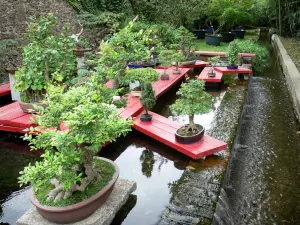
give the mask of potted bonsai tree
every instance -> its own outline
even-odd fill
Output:
[[[98,65],[98,72],[102,77],[102,72],[103,68],[106,68],[106,75],[108,79],[114,80],[114,89],[119,88],[122,78],[126,73],[126,69],[129,63],[136,62],[148,59],[150,55],[150,51],[144,43],[144,37],[143,31],[139,32],[132,32],[132,28],[134,24],[133,20],[126,27],[122,29],[116,34],[106,42],[103,41],[100,46],[100,57]],[[142,67],[141,63],[137,68]]]
[[[36,137],[31,134],[26,135],[25,139],[29,141],[32,150],[43,149],[44,153],[41,161],[37,161],[34,165],[29,164],[21,173],[19,178],[19,182],[22,186],[28,183],[32,184],[32,192],[30,198],[40,214],[49,221],[56,223],[70,223],[82,220],[90,215],[100,206],[105,202],[111,192],[119,174],[118,165],[107,159],[96,157],[102,146],[129,132],[132,122],[119,117],[117,109],[112,103],[113,90],[99,84],[95,86],[89,83],[84,86],[71,87],[66,93],[62,87],[50,87],[47,95],[45,101],[48,107],[43,110],[43,114],[37,117],[37,122],[40,126],[35,128],[30,128],[30,131],[39,133]],[[63,120],[64,126],[60,125]]]
[[[173,51],[171,50],[163,50],[159,53],[158,60],[160,64],[160,65],[164,67],[164,71],[162,75],[161,73],[160,79],[163,80],[169,80],[169,74],[168,76],[167,71],[168,65],[169,67],[172,62],[172,57]]]
[[[173,73],[176,74],[180,74],[181,72],[181,70],[179,68],[179,62],[182,62],[185,58],[183,54],[182,53],[182,52],[175,50],[170,57],[171,57],[173,62],[175,62],[176,67],[175,68],[174,70],[173,68]]]
[[[239,47],[238,46],[236,42],[237,41],[234,41],[230,43],[228,47],[227,54],[228,61],[229,65],[226,67],[229,69],[236,69],[238,68],[238,64],[237,66],[236,64],[238,60],[238,53],[240,53]]]
[[[192,33],[184,27],[182,25],[178,30],[179,38],[180,40],[179,47],[182,54],[185,58],[185,61],[180,62],[180,65],[192,65],[196,63],[196,56],[192,50],[193,44],[193,43],[196,38],[193,33]]]
[[[155,69],[151,68],[140,68],[138,69],[132,70],[128,70],[125,76],[124,77],[124,83],[127,82],[138,82],[138,86],[131,90],[131,95],[134,96],[138,97],[141,96],[142,92],[142,88],[144,84],[148,83],[152,84],[151,83],[158,80],[159,79],[159,75]]]
[[[205,85],[205,81],[195,80],[190,80],[186,83],[182,84],[177,94],[179,97],[176,101],[171,107],[171,109],[174,113],[184,115],[188,115],[189,119],[189,124],[183,126],[176,131],[175,136],[176,141],[182,144],[188,144],[193,143],[199,141],[203,137],[205,130],[201,125],[195,124],[194,119],[194,115],[204,113],[209,111],[211,104],[211,99],[210,95],[206,93],[204,89]]]
[[[208,73],[208,76],[211,77],[215,77],[216,75],[214,68],[219,61],[220,63],[220,56],[214,56],[216,57],[211,57],[209,60],[211,67],[211,68]]]
[[[38,22],[33,21],[28,25],[26,36],[30,43],[24,47],[23,56],[23,61],[21,66],[15,74],[14,77],[16,81],[14,88],[21,92],[21,97],[20,106],[24,112],[34,111],[33,107],[33,103],[45,106],[44,104],[40,104],[46,91],[47,87],[51,84],[59,85],[64,83],[67,84],[76,76],[76,71],[74,70],[76,63],[76,59],[72,52],[72,49],[75,45],[74,39],[68,36],[68,28],[65,27],[63,32],[59,35],[54,35],[53,31],[56,21],[52,14],[47,15],[49,16],[39,18]]]
[[[142,105],[145,110],[145,114],[144,112],[140,117],[140,120],[144,122],[150,122],[152,119],[152,115],[148,113],[148,110],[150,110],[154,107],[156,102],[155,93],[152,87],[151,83],[144,83],[143,85],[141,98],[140,99]]]

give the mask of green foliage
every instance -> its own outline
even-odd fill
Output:
[[[65,83],[68,85],[72,78],[76,76],[74,69],[76,62],[76,58],[71,50],[75,45],[74,39],[68,36],[68,29],[66,26],[60,35],[54,35],[53,31],[56,21],[52,14],[50,14],[46,17],[40,17],[37,22],[32,21],[28,26],[26,36],[30,43],[24,47],[22,66],[19,69],[14,76],[16,80],[15,88],[23,93],[23,100],[27,102],[37,102],[41,100],[43,95],[49,84],[60,84]]]
[[[238,63],[238,53],[240,53],[240,50],[237,44],[238,43],[234,41],[230,43],[228,47],[227,53],[227,57],[228,59],[229,65],[236,65],[234,64]]]
[[[197,79],[193,80],[189,80],[187,83],[183,83],[180,88],[177,94],[179,97],[174,104],[170,107],[173,112],[177,114],[184,115],[192,116],[195,114],[199,114],[208,112],[210,108],[211,104],[211,96],[205,92],[205,82]]]
[[[162,50],[159,54],[158,58],[160,65],[164,66],[165,67],[169,66],[172,63],[173,57],[172,58],[173,50]]]
[[[180,49],[182,53],[185,57],[187,60],[194,59],[195,59],[195,56],[193,52],[192,51],[193,44],[196,39],[195,35],[185,28],[186,27],[181,26],[178,30],[179,30],[180,48]]]
[[[241,52],[247,53],[251,53],[256,54],[256,55],[253,62],[252,63],[253,69],[258,72],[263,72],[264,68],[268,65],[269,57],[269,53],[265,46],[260,45],[257,41],[249,40],[235,40],[236,43]]]
[[[155,69],[151,68],[138,68],[136,69],[131,69],[127,71],[125,77],[124,75],[124,80],[127,82],[131,82],[138,81],[141,83],[150,83],[158,80],[159,79],[159,75],[157,71]]]
[[[35,137],[31,134],[25,135],[25,139],[29,140],[32,150],[45,149],[43,160],[25,168],[20,179],[20,184],[24,184],[31,183],[35,190],[49,184],[49,180],[56,178],[64,187],[67,191],[72,185],[80,183],[82,178],[86,176],[85,171],[80,168],[78,172],[78,166],[83,169],[85,164],[91,163],[93,157],[105,143],[111,142],[130,131],[131,121],[119,118],[117,108],[112,104],[114,101],[112,97],[114,91],[109,89],[102,85],[95,85],[89,82],[85,86],[73,87],[64,92],[62,87],[56,87],[52,86],[47,93],[45,101],[47,108],[43,110],[42,115],[37,117],[36,121],[40,126],[29,130],[38,132],[42,129],[42,133]],[[62,120],[67,129],[58,130]]]
[[[150,178],[151,177],[154,166],[155,161],[154,156],[154,155],[153,151],[146,149],[144,149],[140,157],[140,159],[142,170],[143,175],[144,175],[148,178]]]
[[[156,103],[156,99],[154,89],[153,91],[151,83],[144,83],[142,86],[142,92],[141,96],[140,101],[143,107],[146,111],[147,115],[148,114],[148,110],[150,110],[154,107]]]
[[[105,68],[106,78],[114,80],[114,86],[116,89],[119,85],[125,73],[125,70],[129,62],[134,62],[144,60],[149,58],[150,54],[150,50],[145,44],[145,31],[133,32],[131,30],[134,24],[133,22],[130,22],[129,25],[121,30],[106,42],[102,42],[100,46],[100,54],[101,56],[98,63],[98,68],[97,72],[99,76],[103,76],[103,68]]]

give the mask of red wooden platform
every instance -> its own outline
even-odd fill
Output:
[[[153,116],[151,122],[141,122],[138,115],[134,120],[134,124],[133,128],[157,140],[190,157],[194,159],[198,159],[215,153],[222,150],[226,149],[227,145],[226,143],[218,140],[206,135],[198,142],[191,144],[186,145],[176,142],[174,133],[175,134],[176,130],[183,126],[174,121],[172,121],[164,117],[154,113],[150,112]]]
[[[222,82],[222,78],[223,74],[222,72],[215,71],[216,75],[215,77],[209,77],[208,74],[211,69],[211,67],[205,67],[198,77],[196,77],[200,80],[202,80],[209,83],[218,83]]]
[[[206,51],[195,51],[195,53],[201,56],[226,56],[226,52],[222,52]],[[238,55],[242,57],[255,57],[255,54],[247,53],[239,53]]]
[[[215,67],[215,70],[220,72],[224,74],[246,74],[250,75],[252,74],[252,70],[244,67],[240,67],[239,65],[238,69],[229,69],[226,67]]]
[[[29,121],[32,115],[24,113],[17,102],[10,104],[0,108],[0,130],[11,132],[25,133],[23,130],[35,125]],[[176,75],[172,73],[172,68],[168,68],[167,71],[171,79],[167,80],[160,80],[152,84],[154,90],[157,98],[164,94],[168,90],[175,84],[181,81],[190,69],[187,68],[181,68],[181,74]],[[119,109],[119,115],[126,119],[137,115],[143,110],[138,97],[134,97],[129,94],[128,99],[127,107]],[[165,71],[157,68],[157,71],[161,74]],[[112,81],[107,82],[107,86],[112,86]]]
[[[10,89],[10,85],[9,82],[7,83],[1,84],[0,87],[0,97],[8,95],[10,95],[11,91]]]
[[[179,65],[179,68],[200,68],[205,67],[208,63],[208,62],[200,60],[196,60],[196,63],[191,65]],[[164,67],[162,66],[158,66],[155,68],[160,69],[164,69]],[[175,66],[172,67],[175,68]]]

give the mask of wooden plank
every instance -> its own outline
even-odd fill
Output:
[[[175,133],[177,129],[182,125],[152,112],[149,112],[152,114],[153,118],[151,122],[144,122],[140,121],[139,114],[134,120],[134,124],[133,128],[161,142],[190,157],[194,159],[198,159],[212,154],[221,150],[224,150],[227,146],[227,144],[223,142],[206,135],[198,142],[192,144],[184,145],[176,142],[175,137]]]
[[[196,54],[203,56],[226,56],[226,52],[222,52],[206,51],[195,51]],[[238,55],[242,57],[253,57],[257,56],[255,54],[247,53],[239,53]]]
[[[239,66],[238,69],[229,69],[226,67],[215,67],[215,70],[220,72],[224,74],[246,74],[250,75],[252,74],[252,70],[244,67]]]
[[[5,84],[1,84],[0,87],[0,97],[4,96],[9,95],[11,94],[10,85],[9,83],[3,83]]]
[[[223,73],[219,72],[215,70],[216,75],[217,76],[213,77],[208,76],[208,74],[211,69],[211,67],[205,67],[202,72],[201,72],[197,78],[197,79],[202,80],[206,82],[213,83],[218,83],[222,82],[222,79]]]
[[[0,108],[0,116],[2,112],[6,111],[11,108],[20,108],[19,105],[19,103],[17,102],[13,102],[15,103],[12,103],[8,105],[6,105]]]
[[[30,121],[32,116],[34,116],[30,114],[26,114],[18,118],[11,120],[11,125],[14,126],[20,127],[24,129],[32,126],[35,126],[35,124],[31,122]]]
[[[24,130],[24,128],[9,126],[1,125],[0,123],[0,130],[8,132],[22,133],[26,133]]]

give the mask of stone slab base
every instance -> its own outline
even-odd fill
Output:
[[[68,225],[109,225],[114,218],[116,214],[127,201],[130,194],[136,190],[136,182],[122,179],[118,179],[116,183],[114,188],[106,203],[104,204],[89,217],[81,221],[74,223]],[[51,222],[45,219],[38,214],[37,210],[34,207],[29,210],[17,221],[17,225],[56,225],[56,223]]]

